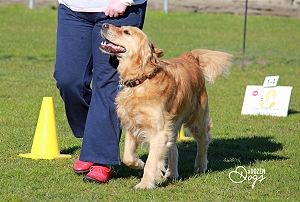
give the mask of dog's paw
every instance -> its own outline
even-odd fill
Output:
[[[194,171],[197,173],[205,173],[205,172],[207,169],[207,163],[208,163],[206,159],[205,159],[201,161],[196,161],[194,167]]]
[[[205,173],[205,172],[207,169],[206,165],[204,168],[203,166],[199,167],[197,166],[196,168],[196,165],[194,169],[195,173],[201,173],[199,174]]]
[[[128,167],[135,169],[144,169],[145,164],[141,159],[137,159],[139,160],[133,165],[131,165]]]
[[[156,188],[155,183],[145,183],[141,182],[134,187],[136,189],[152,189]]]
[[[136,169],[144,169],[145,164],[140,158],[138,161],[138,165]]]
[[[132,161],[129,161],[125,159],[123,159],[123,163],[127,166],[134,169],[144,169],[145,163],[140,159],[136,159]]]
[[[169,170],[167,170],[164,176],[164,179],[178,179],[179,175],[177,171],[176,172],[172,172]]]

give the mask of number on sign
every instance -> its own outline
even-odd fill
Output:
[[[266,76],[264,82],[263,87],[273,87],[277,86],[277,81],[278,83],[279,76]]]

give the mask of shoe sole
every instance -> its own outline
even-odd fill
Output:
[[[89,168],[89,170],[81,171],[72,170],[75,172],[75,173],[79,175],[86,174],[91,171],[90,170]]]
[[[83,181],[87,183],[90,182],[100,184],[106,183],[110,180],[104,181],[106,182],[101,182],[89,177],[85,176],[83,179]]]

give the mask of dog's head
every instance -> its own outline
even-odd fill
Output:
[[[102,25],[101,33],[102,37],[106,40],[106,42],[102,42],[100,46],[100,50],[105,53],[113,55],[116,55],[120,62],[120,64],[124,63],[128,64],[129,63],[137,65],[143,69],[149,63],[155,66],[158,62],[157,58],[162,57],[163,55],[163,51],[155,46],[150,40],[146,34],[136,27],[128,26],[117,27],[113,25],[106,23]]]

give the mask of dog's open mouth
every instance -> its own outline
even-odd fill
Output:
[[[126,52],[126,49],[123,47],[119,45],[113,44],[115,43],[110,42],[106,43],[108,42],[104,41],[102,43],[101,41],[100,49],[105,52],[111,54],[123,53]]]

